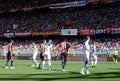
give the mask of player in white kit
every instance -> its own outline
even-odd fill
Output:
[[[31,68],[32,67],[35,67],[34,63],[35,64],[36,63],[37,68],[39,65],[39,64],[36,59],[37,57],[38,51],[37,44],[36,46],[35,42],[31,43],[33,44],[33,54],[32,61],[33,59],[32,64]]]
[[[88,65],[90,52],[90,44],[89,46],[90,37],[89,36],[85,37],[88,39],[85,41],[84,48],[84,64],[82,65],[82,69],[80,73],[84,75],[85,73],[84,72],[84,68],[86,68],[86,74],[90,74],[89,70],[88,69]]]
[[[92,54],[91,58],[92,68],[96,67],[97,63],[97,59],[96,50],[96,42],[94,42],[92,50]]]
[[[51,63],[51,56],[52,46],[52,42],[51,44],[52,40],[48,40],[50,41],[46,43],[44,49],[44,55],[43,53],[44,57],[42,69],[44,70],[45,68],[44,69],[45,65],[45,61],[47,58],[48,62],[49,70],[50,72],[52,70]]]

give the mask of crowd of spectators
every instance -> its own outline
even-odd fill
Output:
[[[105,26],[111,28],[119,28],[120,24],[120,14],[117,13],[120,13],[120,8],[118,7],[109,7],[107,10],[106,18],[105,19],[101,26],[102,27],[104,28]]]
[[[112,4],[113,6],[112,8],[111,5],[104,6],[102,5],[94,6],[94,5],[89,7],[89,9],[86,5],[86,7],[74,8],[72,8],[60,10],[61,9],[53,10],[48,9],[46,10],[39,10],[27,12],[24,12],[12,13],[6,15],[8,16],[0,17],[0,26],[1,30],[0,31],[1,33],[8,32],[27,32],[37,32],[44,31],[59,30],[63,28],[70,28],[85,29],[96,28],[101,21],[103,23],[98,27],[102,28],[109,27],[119,27],[120,23],[120,10],[119,3],[114,3],[116,4]],[[105,19],[103,20],[106,14],[107,15]]]
[[[39,8],[39,7],[52,4],[61,3],[69,2],[74,1],[80,1],[78,0],[0,0],[0,12],[5,11],[16,9],[14,10],[20,10],[26,8]]]

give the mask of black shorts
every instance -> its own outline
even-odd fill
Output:
[[[14,58],[13,54],[11,57],[10,52],[9,50],[7,54],[7,59],[10,60],[10,59],[14,59]]]
[[[116,55],[114,55],[114,57],[116,60],[118,56]]]
[[[66,60],[67,56],[67,52],[62,52],[61,55],[61,60]]]
[[[44,58],[43,53],[40,53],[40,59],[44,60]]]

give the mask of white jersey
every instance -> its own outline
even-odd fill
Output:
[[[37,58],[38,50],[37,46],[35,44],[33,47],[33,59],[36,59]]]
[[[45,54],[50,54],[52,46],[52,44],[48,43],[46,44],[45,45],[45,50],[44,48]]]
[[[96,46],[93,46],[92,55],[96,55]]]
[[[93,46],[92,51],[92,53],[91,60],[96,59],[97,59],[96,50],[96,46]]]
[[[89,40],[85,41],[84,50],[84,61],[89,61],[89,57],[90,51],[89,52],[90,48],[89,41],[87,41]]]
[[[86,52],[84,54],[89,56],[90,52],[89,54],[90,50],[89,52],[90,48],[89,41],[87,41],[89,40],[85,41],[84,51]]]
[[[38,50],[37,46],[35,44],[33,47],[33,54],[37,54]]]

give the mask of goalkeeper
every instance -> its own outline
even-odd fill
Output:
[[[117,48],[115,48],[115,50],[110,54],[113,54],[113,61],[116,65],[118,61],[118,59],[117,61],[118,57],[118,53],[119,53]]]

